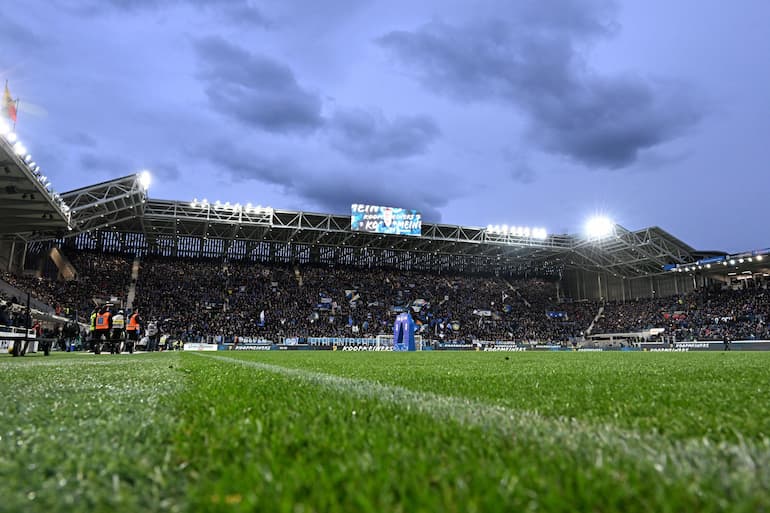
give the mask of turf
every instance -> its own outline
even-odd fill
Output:
[[[133,355],[60,355],[53,357],[0,358],[0,382],[6,398],[0,406],[0,511],[53,511],[315,511],[770,511],[770,401],[767,381],[770,353],[653,353],[419,353],[415,354],[369,353],[270,352],[241,353]]]

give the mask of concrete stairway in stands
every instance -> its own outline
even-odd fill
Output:
[[[133,304],[136,294],[136,286],[139,274],[140,268],[140,261],[139,257],[136,257],[133,262],[132,266],[131,275],[131,280],[128,291],[127,296],[126,309],[133,309]]]

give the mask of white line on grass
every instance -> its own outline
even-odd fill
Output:
[[[290,368],[253,361],[193,353],[206,358],[254,368],[288,377],[345,394],[402,406],[408,411],[429,416],[440,422],[449,422],[490,431],[504,437],[512,437],[522,443],[536,444],[568,453],[589,453],[595,466],[611,465],[618,466],[618,460],[646,463],[660,473],[662,479],[676,476],[692,480],[693,484],[702,480],[720,483],[734,492],[739,488],[749,493],[768,493],[770,489],[770,440],[766,438],[759,442],[742,440],[737,444],[711,441],[707,439],[671,440],[662,435],[641,433],[608,425],[583,423],[574,419],[545,417],[537,413],[517,410],[463,398],[411,390],[401,387],[300,369]]]

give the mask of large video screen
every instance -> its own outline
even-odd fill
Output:
[[[421,236],[421,213],[415,210],[409,210],[401,208],[367,205],[363,204],[351,204],[351,227],[353,231],[361,231],[375,233]]]

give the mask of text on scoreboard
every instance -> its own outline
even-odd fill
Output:
[[[351,230],[375,233],[421,236],[421,212],[400,208],[359,204],[351,204]]]

